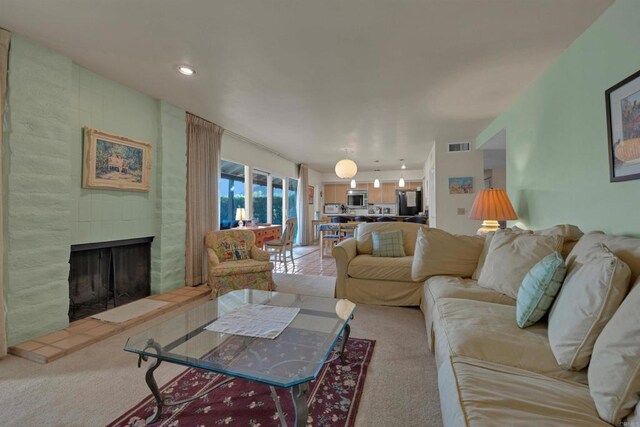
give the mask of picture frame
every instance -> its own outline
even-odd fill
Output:
[[[308,200],[308,204],[313,205],[314,203],[314,195],[315,191],[314,187],[309,185],[307,188]]]
[[[130,138],[113,134],[89,127],[83,128],[84,136],[83,142],[84,146],[82,187],[90,189],[103,189],[146,192],[150,191],[151,157],[151,144]]]
[[[473,194],[473,177],[448,177],[449,194]]]
[[[605,91],[606,112],[608,141],[608,152],[610,176],[610,182],[617,182],[640,179],[640,70]]]

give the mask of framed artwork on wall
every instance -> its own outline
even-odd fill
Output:
[[[150,191],[151,145],[148,143],[86,127],[84,127],[84,134],[83,179],[81,187],[95,189],[110,189],[130,191]]]
[[[609,162],[610,168],[610,181],[615,182],[640,179],[640,70],[612,87],[606,90],[605,94],[606,102]]]
[[[308,200],[308,204],[313,205],[314,203],[314,187],[312,186],[308,186],[307,188]]]
[[[449,190],[449,194],[469,194],[473,193],[473,177],[448,177]]]

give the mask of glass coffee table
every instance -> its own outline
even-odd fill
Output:
[[[124,350],[139,354],[138,367],[142,360],[155,359],[147,369],[145,379],[155,399],[157,407],[153,415],[147,419],[147,424],[159,420],[163,406],[179,405],[198,398],[236,378],[240,378],[269,385],[282,425],[287,425],[274,387],[289,388],[295,408],[296,426],[305,426],[308,415],[308,402],[309,382],[317,377],[325,363],[339,356],[346,365],[344,350],[350,331],[349,320],[353,318],[355,304],[345,300],[246,289],[231,292],[171,318],[128,339]],[[300,311],[286,329],[275,339],[256,338],[208,331],[206,327],[220,317],[247,303],[286,307],[299,307]],[[230,377],[186,400],[175,401],[169,396],[162,395],[154,378],[154,372],[163,361],[218,373]]]

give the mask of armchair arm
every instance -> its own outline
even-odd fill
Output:
[[[348,266],[352,259],[356,257],[357,253],[357,243],[355,238],[350,238],[341,242],[333,248],[332,253],[335,259],[337,272],[335,295],[336,298],[346,298],[346,286]]]
[[[219,258],[218,257],[215,252],[212,248],[207,248],[208,264],[208,271],[211,271],[220,264]]]
[[[269,261],[270,259],[270,255],[268,252],[261,249],[255,246],[254,245],[251,249],[251,258],[252,258],[259,261]]]

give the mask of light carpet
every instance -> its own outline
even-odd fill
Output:
[[[103,426],[110,422],[116,414],[122,414],[150,393],[144,380],[146,362],[141,370],[137,368],[137,355],[122,351],[127,337],[203,302],[194,302],[43,366],[11,355],[0,361],[0,412],[3,426]],[[353,337],[376,340],[376,347],[369,368],[355,426],[435,426],[442,426],[434,355],[428,350],[424,319],[419,309],[359,305],[351,322]],[[184,370],[184,367],[163,363],[155,372],[158,384],[164,384]]]
[[[91,316],[91,318],[112,323],[123,323],[133,319],[147,314],[155,310],[162,308],[168,304],[167,302],[143,298],[116,308],[105,311]]]

